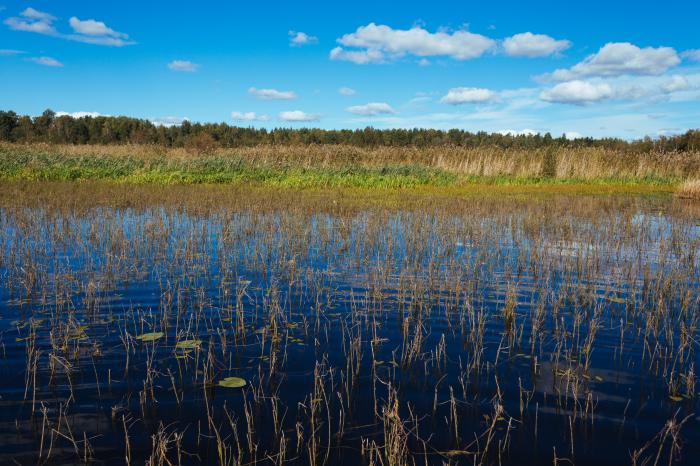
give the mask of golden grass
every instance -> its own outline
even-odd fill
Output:
[[[216,149],[212,153],[203,155],[192,153],[183,148],[169,148],[151,145],[82,145],[16,144],[0,143],[0,151],[5,153],[46,154],[74,157],[134,157],[145,160],[157,160],[188,161],[206,159],[236,159],[256,167],[291,167],[303,169],[331,169],[353,167],[369,168],[413,165],[443,170],[458,175],[476,177],[534,177],[544,175],[567,179],[624,178],[672,178],[679,179],[700,178],[700,152],[661,152],[631,153],[601,148],[504,149],[493,146],[475,148],[453,147],[384,147],[366,148],[347,145],[318,145],[296,146],[263,145],[251,147]]]
[[[687,199],[700,200],[700,179],[691,179],[693,180],[688,180],[681,184],[676,193],[679,198]]]

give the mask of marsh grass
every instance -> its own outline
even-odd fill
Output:
[[[667,195],[641,197],[520,193],[506,196],[403,193],[253,189],[246,186],[142,186],[102,183],[1,182],[0,197],[0,331],[3,402],[0,433],[6,434],[0,460],[24,464],[125,463],[130,464],[306,465],[579,464],[694,464],[698,436],[696,372],[700,293],[698,206]],[[236,389],[218,385],[221,380],[235,381]]]
[[[105,180],[136,183],[183,184],[221,183],[232,184],[244,183],[278,187],[307,188],[347,187],[366,188],[402,188],[459,186],[476,182],[486,184],[591,183],[597,184],[628,183],[670,185],[689,178],[700,176],[700,153],[629,153],[597,148],[553,148],[533,150],[505,150],[493,147],[475,148],[447,147],[417,148],[394,148],[388,147],[366,148],[339,145],[279,146],[260,146],[231,149],[217,149],[206,155],[189,152],[185,149],[169,149],[158,146],[112,146],[22,145],[2,143],[0,147],[0,178],[8,180]]]
[[[676,193],[678,197],[685,199],[696,200],[700,200],[700,179],[694,179],[683,182],[678,189]]]

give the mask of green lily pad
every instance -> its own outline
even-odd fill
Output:
[[[201,340],[193,339],[191,340],[182,340],[176,343],[176,348],[185,350],[190,349],[194,349],[199,348],[201,344]]]
[[[219,386],[227,388],[241,388],[245,386],[247,382],[243,379],[238,377],[226,377],[218,382]]]
[[[164,336],[164,332],[153,332],[149,333],[145,333],[136,337],[136,339],[145,342],[150,342],[155,341],[160,339]]]
[[[610,302],[620,304],[625,304],[626,302],[626,300],[620,297],[614,296],[609,296],[605,298]]]

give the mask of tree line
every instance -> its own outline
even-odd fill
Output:
[[[46,110],[38,117],[19,115],[12,111],[0,111],[0,141],[19,143],[89,144],[154,144],[170,147],[193,147],[200,151],[223,147],[228,148],[266,144],[273,145],[343,144],[365,147],[383,146],[400,147],[454,146],[469,147],[495,146],[505,149],[534,149],[552,147],[599,147],[634,152],[665,151],[700,151],[700,130],[691,130],[682,135],[627,141],[615,138],[583,138],[570,140],[563,136],[554,137],[548,133],[543,135],[509,135],[453,129],[448,131],[432,129],[377,129],[370,127],[354,130],[328,130],[313,128],[281,128],[271,129],[233,126],[223,123],[211,123],[203,124],[186,121],[179,125],[169,126],[157,125],[147,120],[127,117],[89,116],[77,118],[67,115],[58,116],[52,110]]]

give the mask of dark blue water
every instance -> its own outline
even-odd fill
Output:
[[[478,198],[420,208],[378,207],[341,210],[227,208],[195,213],[169,205],[67,209],[9,206],[0,209],[0,327],[2,346],[0,365],[0,462],[10,464],[125,464],[217,464],[286,463],[301,464],[559,464],[655,464],[696,464],[700,450],[697,375],[700,228],[694,209],[669,198],[554,198],[529,200]],[[220,387],[217,382],[232,375],[248,382],[243,389]],[[201,340],[194,351],[176,348],[178,340]],[[144,343],[137,336],[162,331],[162,338]]]

